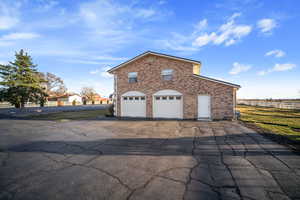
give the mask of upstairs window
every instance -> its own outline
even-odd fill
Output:
[[[161,73],[163,80],[168,80],[166,81],[171,80],[172,80],[173,74],[173,69],[164,69],[166,70],[162,70]]]
[[[129,83],[133,83],[137,82],[137,72],[129,72],[128,75],[128,79]]]

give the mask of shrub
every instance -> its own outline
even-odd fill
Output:
[[[108,116],[114,116],[114,104],[110,104],[108,110]]]

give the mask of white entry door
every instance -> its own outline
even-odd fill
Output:
[[[153,99],[153,117],[156,118],[173,118],[182,119],[183,117],[182,100],[182,96],[175,96],[169,95],[166,95],[162,96],[154,96]]]
[[[210,119],[211,117],[211,99],[209,95],[199,95],[198,98],[198,118],[201,119]]]
[[[145,96],[122,96],[121,103],[121,116],[124,117],[146,117],[146,100]]]

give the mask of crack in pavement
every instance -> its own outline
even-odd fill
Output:
[[[100,168],[95,167],[91,166],[87,166],[87,164],[91,162],[93,160],[89,160],[85,162],[80,164],[81,163],[75,163],[63,160],[59,161],[49,157],[47,157],[51,160],[58,163],[63,163],[71,165],[69,167],[77,166],[84,167],[90,169],[97,170],[97,171],[107,175],[111,177],[116,180],[124,187],[129,190],[132,190],[132,188],[126,184],[118,177],[114,175],[107,171]],[[96,156],[98,157],[101,155]],[[97,158],[92,158],[95,159]]]
[[[19,183],[20,182],[40,175],[45,174],[52,172],[58,172],[58,171],[66,169],[72,166],[73,165],[68,165],[70,166],[65,166],[55,169],[48,169],[50,170],[41,169],[34,171],[24,176],[19,177],[7,182],[1,189],[6,191],[10,193],[14,193],[18,188],[16,188],[12,190],[7,190],[7,188],[8,188]]]
[[[27,180],[33,176],[32,180],[43,179],[62,170],[67,169],[68,175],[72,175],[76,172],[87,172],[93,175],[99,175],[113,184],[116,188],[120,188],[125,193],[122,197],[128,200],[135,198],[141,198],[141,192],[148,194],[154,190],[159,193],[163,193],[164,189],[155,184],[165,184],[180,188],[179,198],[188,199],[191,191],[207,192],[215,198],[222,199],[232,198],[246,200],[255,199],[256,186],[261,188],[257,190],[263,197],[270,199],[289,197],[280,184],[286,182],[277,174],[283,171],[286,173],[294,171],[287,162],[285,166],[279,166],[285,170],[267,169],[270,164],[280,162],[284,164],[285,157],[277,157],[276,151],[268,151],[263,143],[259,144],[259,138],[253,139],[250,133],[230,133],[234,127],[233,123],[212,123],[208,125],[204,123],[190,123],[178,122],[178,126],[172,123],[175,128],[176,133],[162,132],[161,137],[156,139],[153,135],[146,137],[141,137],[141,132],[128,138],[118,135],[102,142],[89,142],[93,140],[92,136],[83,142],[75,134],[79,135],[78,131],[72,135],[73,129],[71,135],[77,141],[64,141],[66,134],[59,143],[43,141],[38,145],[26,146],[24,152],[32,150],[33,154],[29,154],[29,156],[41,155],[43,157],[36,157],[27,161],[38,165],[23,174],[17,174],[7,181],[8,185],[1,187],[0,197],[14,198],[15,192],[27,187],[31,179]],[[122,166],[114,169],[114,159],[119,159],[119,155],[126,156],[116,163],[122,162],[130,156],[134,156],[134,163],[138,160],[142,162],[141,166],[129,164],[128,169]],[[13,152],[7,152],[0,150],[1,156],[0,167],[8,168],[15,157]],[[136,167],[144,171],[137,181],[127,178]],[[153,165],[150,170],[146,162],[155,161],[160,161],[156,156],[170,156],[165,163],[156,162],[158,166]],[[257,158],[255,153],[260,155],[260,149],[271,162],[260,162]],[[243,170],[249,170],[249,174],[254,174],[256,179],[252,183],[251,176],[247,177],[243,174]],[[102,166],[104,156],[110,157],[106,160],[113,163]],[[251,153],[253,143],[259,152]],[[145,151],[150,155],[148,159],[143,159]],[[176,154],[180,156],[178,160],[172,160]],[[191,162],[183,166],[178,162],[184,163]],[[143,140],[134,140],[135,136]],[[155,126],[162,125],[155,121]],[[169,169],[160,170],[162,166]],[[92,162],[97,159],[102,162]],[[243,181],[252,185],[247,186]],[[152,134],[145,130],[145,134]],[[227,179],[225,183],[221,178]],[[114,192],[114,187],[109,190]],[[84,137],[90,137],[87,133]],[[180,169],[178,175],[176,169]],[[58,175],[65,173],[60,171]],[[124,148],[125,153],[121,154]],[[112,173],[117,169],[117,173]],[[152,132],[156,131],[153,127]],[[244,178],[248,180],[239,180]],[[115,146],[121,147],[116,149]],[[264,183],[262,187],[260,183]]]
[[[72,163],[69,164],[72,164],[74,166],[79,166],[84,167],[89,169],[93,169],[98,171],[104,174],[105,174],[110,177],[116,180],[117,180],[117,182],[127,189],[131,191],[132,189],[129,185],[125,184],[119,177],[107,171],[100,168],[95,167],[91,166],[88,166],[84,164]],[[70,162],[65,161],[64,162],[68,163]]]
[[[173,167],[171,168],[165,169],[160,171],[153,175],[141,186],[133,189],[130,194],[126,197],[126,200],[130,200],[131,198],[134,194],[136,192],[139,190],[144,189],[154,180],[159,177],[159,178],[164,178],[171,181],[177,182],[183,183],[182,182],[177,180],[175,181],[175,179],[166,178],[165,176],[161,177],[161,175],[159,174],[169,172],[173,170],[180,169],[187,169],[187,167]]]
[[[241,200],[245,199],[244,198],[241,193],[240,189],[234,176],[232,172],[232,171],[228,165],[224,160],[224,158],[223,151],[221,149],[217,140],[216,134],[214,129],[212,129],[213,135],[216,142],[217,148],[220,154],[222,164],[225,166],[229,173],[232,179],[235,186],[236,193],[239,197]]]
[[[67,156],[65,154],[63,155],[65,158],[62,160],[57,160],[46,154],[47,152],[41,152],[40,155],[46,158],[51,161],[56,163],[60,163],[67,164],[66,166],[59,167],[55,169],[47,169],[49,170],[44,169],[40,169],[32,172],[24,176],[19,177],[15,179],[13,179],[6,184],[3,189],[7,188],[18,183],[19,182],[23,181],[32,177],[38,176],[44,174],[51,172],[57,172],[71,167],[74,166],[74,163],[69,162],[69,163],[65,161],[65,160],[69,159],[74,156],[65,157]],[[83,164],[86,164],[97,158],[102,155],[103,154],[95,156],[94,157],[90,159],[86,162]],[[15,191],[10,191],[6,190],[7,192],[12,193]],[[9,153],[8,151],[7,153]],[[51,151],[50,153],[52,153]]]
[[[218,198],[219,199],[221,200],[222,198],[221,192],[219,190],[223,188],[231,188],[234,186],[227,186],[229,187],[223,186],[218,186],[207,183],[199,179],[196,179],[192,178],[192,180],[199,182],[210,187],[211,190],[217,194]]]
[[[160,175],[156,175],[156,177],[162,178],[172,181],[183,184],[184,186],[186,183],[186,182],[172,178],[166,176]]]
[[[185,182],[168,177],[159,174],[163,173],[170,172],[168,171],[179,169],[187,169],[187,167],[175,167],[160,171],[157,173],[151,176],[151,178],[144,183],[141,187],[133,188],[132,188],[127,184],[126,184],[117,176],[111,173],[110,172],[97,167],[89,166],[85,165],[91,162],[90,160],[86,162],[81,164],[79,163],[75,163],[63,160],[61,161],[56,160],[50,157],[47,157],[50,159],[55,162],[59,163],[63,163],[70,164],[69,168],[70,167],[74,166],[78,166],[96,170],[109,176],[116,180],[120,184],[128,190],[130,191],[130,193],[126,199],[130,199],[134,194],[135,192],[139,190],[147,187],[154,179],[158,177],[183,184],[185,184]],[[101,155],[97,156],[98,157]]]
[[[192,174],[193,170],[199,166],[200,164],[200,163],[195,157],[195,151],[197,146],[196,143],[197,135],[197,131],[194,130],[196,130],[200,131],[201,130],[197,127],[192,127],[194,131],[194,135],[192,143],[193,147],[192,148],[191,155],[194,159],[196,162],[196,163],[190,170],[188,176],[188,180],[186,184],[185,185],[185,191],[184,191],[182,199],[185,200],[185,197],[187,193],[188,189],[188,185],[191,184],[192,178]]]
[[[266,171],[267,172],[271,175],[273,179],[276,183],[279,188],[283,194],[284,195],[287,197],[289,197],[289,195],[285,192],[283,188],[279,183],[273,174],[267,169],[262,169],[256,166],[256,164],[251,161],[251,160],[247,158],[247,154],[249,151],[247,147],[243,141],[241,141],[242,145],[243,145],[245,150],[244,153],[244,157],[257,171],[262,177],[266,177],[265,176],[262,172],[262,170]],[[264,189],[268,195],[268,192],[265,186]]]
[[[244,133],[249,137],[254,141],[255,141],[258,146],[262,149],[267,152],[273,157],[284,165],[289,169],[296,175],[298,176],[294,170],[294,169],[290,167],[290,166],[275,155],[274,154],[272,151],[270,151],[262,146],[253,136],[249,135],[249,133]]]
[[[281,185],[274,175],[267,169],[263,169],[259,167],[257,167],[255,163],[253,163],[249,158],[248,160],[247,154],[249,151],[249,150],[246,145],[244,141],[245,139],[244,140],[240,140],[233,137],[232,140],[236,142],[234,143],[238,143],[242,144],[244,150],[243,152],[243,156],[242,158],[246,160],[261,176],[265,181],[265,174],[262,173],[263,170],[267,172],[272,176],[273,180],[274,180],[281,191],[283,193],[279,193],[289,198],[289,195],[286,193]],[[265,148],[262,148],[260,144],[255,140],[247,134],[246,134],[249,139],[250,139],[264,151],[264,152],[269,153]],[[269,195],[266,187],[264,185],[264,190],[269,197]],[[227,134],[227,131],[225,131],[225,134]],[[270,155],[274,157],[274,156],[270,154]],[[236,150],[234,149],[233,149],[234,151]]]
[[[245,134],[250,138],[262,149],[266,152],[268,153],[273,157],[284,165],[289,169],[297,176],[299,175],[294,171],[294,169],[290,167],[287,163],[282,160],[275,155],[274,154],[272,151],[270,151],[261,145],[259,141],[254,137],[250,135],[250,134],[246,132]],[[233,125],[238,128],[239,128],[239,125],[235,124]],[[276,143],[276,145],[280,145],[278,144]]]
[[[266,191],[268,195],[271,200],[277,200],[273,198],[272,198],[270,194],[270,193],[277,194],[282,195],[280,196],[285,196],[285,194],[283,193],[272,191],[270,191],[266,190]],[[291,199],[289,197],[286,198]]]

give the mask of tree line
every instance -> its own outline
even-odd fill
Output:
[[[44,106],[45,102],[47,101],[47,97],[52,96],[57,96],[62,95],[67,93],[67,89],[62,79],[53,74],[48,72],[46,73],[39,72],[37,69],[37,65],[34,64],[30,55],[23,50],[19,50],[21,51],[15,53],[15,60],[6,64],[0,64],[0,101],[4,101],[8,102],[13,105],[17,108],[23,108],[27,102],[31,102]],[[81,93],[84,96],[86,100],[93,100],[96,94],[93,88],[89,87],[83,87]]]

